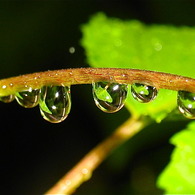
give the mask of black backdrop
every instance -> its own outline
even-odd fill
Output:
[[[0,78],[4,78],[39,71],[88,66],[86,60],[84,49],[78,44],[81,38],[80,25],[87,22],[90,16],[102,10],[109,16],[125,19],[137,19],[149,24],[154,23],[160,24],[187,25],[194,26],[194,16],[195,0],[146,0],[106,1],[102,0],[88,1],[79,0],[75,1],[0,1]],[[1,187],[0,194],[26,194],[31,195],[42,194],[47,190],[85,154],[93,147],[111,133],[110,132],[129,116],[125,108],[118,113],[109,115],[101,112],[95,107],[92,97],[90,85],[83,86],[72,86],[72,109],[68,118],[60,124],[50,124],[42,119],[38,107],[33,109],[24,109],[15,102],[8,104],[0,103],[0,169]],[[141,134],[132,139],[119,149],[95,171],[94,175],[90,181],[82,186],[77,192],[78,195],[87,194],[159,194],[161,191],[155,187],[155,179],[168,161],[172,146],[168,144],[169,137],[186,123],[181,122],[176,124],[167,121],[164,125],[154,125]],[[69,50],[70,46],[75,48],[75,53],[71,54]],[[168,125],[172,128],[165,129]],[[150,138],[147,137],[150,132]],[[143,173],[144,177],[140,178]]]

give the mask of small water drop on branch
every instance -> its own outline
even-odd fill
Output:
[[[92,84],[92,90],[95,103],[99,109],[100,109],[105,112],[109,113],[113,113],[119,111],[124,105],[124,103],[127,97],[128,87],[128,85],[124,84],[113,83],[105,82],[96,82]]]
[[[179,91],[178,94],[177,98],[178,108],[181,113],[187,118],[191,119],[195,119],[195,93],[188,92],[186,91]]]
[[[45,86],[41,88],[39,104],[40,108],[41,115],[42,115],[44,119],[52,123],[58,123],[63,121],[64,120],[65,120],[69,113],[71,108],[71,104],[70,87],[66,86]]]
[[[70,47],[69,49],[69,53],[72,54],[76,53],[75,52],[75,47]]]
[[[6,96],[1,96],[0,99],[1,102],[8,103],[12,102],[15,98],[14,95],[10,95]]]
[[[20,92],[17,92],[15,95],[16,101],[17,99],[18,104],[26,108],[32,108],[38,105],[39,101],[39,95],[40,89],[35,89],[29,88],[28,90]]]
[[[155,99],[158,93],[157,89],[155,87],[139,83],[135,83],[131,85],[131,91],[133,98],[142,103],[147,103]]]

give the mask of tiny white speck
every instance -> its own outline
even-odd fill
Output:
[[[54,104],[52,107],[53,111],[54,110],[57,108]]]
[[[191,105],[190,103],[188,106],[189,109],[192,109],[193,107],[192,103]]]
[[[70,47],[69,49],[69,53],[73,54],[74,52],[75,54],[75,47]]]
[[[33,91],[32,87],[30,87],[28,91],[31,92]]]
[[[83,168],[82,171],[83,174],[88,174],[88,172],[89,172],[87,168]]]
[[[8,87],[5,85],[3,85],[2,88],[5,89]]]
[[[119,85],[115,85],[113,88],[113,90],[118,90],[119,89]]]

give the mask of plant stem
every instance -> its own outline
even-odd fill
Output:
[[[11,95],[9,94],[14,94],[19,91],[27,90],[31,88],[35,89],[40,88],[45,85],[64,85],[69,86],[67,85],[84,84],[90,84],[93,82],[106,81],[111,82],[131,84],[135,82],[140,83],[151,85],[159,89],[161,88],[173,90],[183,90],[195,93],[195,79],[176,75],[171,74],[152,71],[141,70],[133,69],[106,68],[80,68],[76,69],[67,69],[51,71],[42,72],[24,75],[0,80],[0,96]]]
[[[89,152],[78,164],[63,177],[47,192],[46,191],[46,195],[55,194],[70,194],[74,192],[82,183],[90,178],[94,170],[114,149],[122,143],[130,138],[146,126],[146,124],[145,120],[134,118],[130,118],[130,119],[126,121],[126,122],[116,129],[116,131],[109,137]]]

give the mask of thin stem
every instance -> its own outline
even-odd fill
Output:
[[[105,81],[112,82],[131,84],[137,82],[146,84],[154,86],[158,89],[162,88],[166,89],[175,90],[185,90],[191,92],[195,92],[195,79],[176,75],[165,73],[151,71],[132,69],[105,68],[80,68],[76,69],[66,69],[53,71],[49,71],[30,74],[14,77],[9,78],[0,80],[0,96],[10,95],[20,91],[26,90],[30,88],[37,89],[35,88],[40,88],[45,85],[66,85],[85,84],[89,84],[93,82]]]
[[[113,134],[101,143],[98,145],[85,156],[79,163],[54,185],[48,192],[46,192],[47,195],[54,194],[70,194],[74,192],[82,183],[90,178],[92,173],[97,166],[118,146],[125,141],[130,138],[146,126],[145,120],[138,119],[134,118],[131,118],[128,120],[117,129],[116,130]]]

